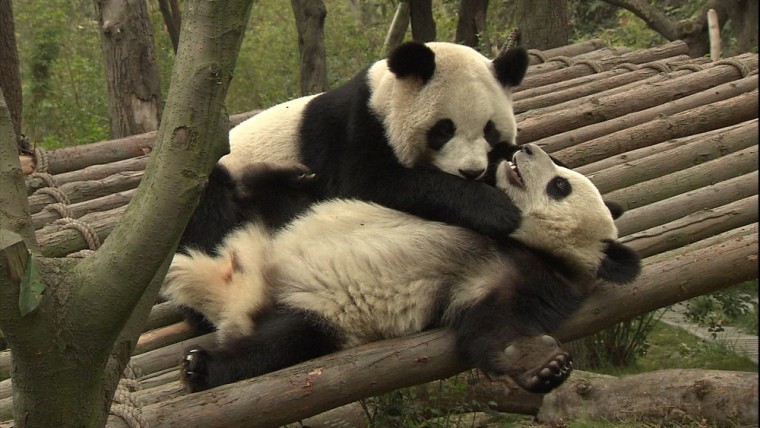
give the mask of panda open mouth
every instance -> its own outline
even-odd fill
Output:
[[[508,162],[508,181],[512,184],[516,186],[524,189],[526,186],[524,181],[519,171],[516,160],[514,159],[510,162]]]

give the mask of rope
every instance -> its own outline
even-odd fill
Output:
[[[34,148],[35,171],[42,173],[47,173],[49,164],[47,154],[45,150],[39,147]]]
[[[62,191],[58,188],[54,187],[45,187],[41,188],[34,192],[34,194],[45,194],[52,197],[59,203],[66,204],[66,205],[70,204],[68,196]]]
[[[735,67],[739,72],[742,78],[747,77],[750,73],[750,69],[742,62],[735,59],[729,59],[723,59],[715,62],[714,65],[730,65]]]
[[[58,225],[62,225],[64,229],[73,229],[77,230],[82,234],[88,245],[90,250],[97,250],[100,246],[100,241],[94,229],[88,224],[79,220],[67,217],[53,221],[53,224]]]
[[[626,69],[630,71],[636,71],[640,69],[640,66],[636,64],[630,63],[623,63],[614,67],[613,69],[621,68]]]
[[[39,179],[43,181],[47,187],[58,187],[57,183],[53,175],[48,173],[38,172],[34,172],[29,174],[29,178],[34,179]]]
[[[527,51],[529,55],[532,55],[536,57],[540,60],[540,63],[544,63],[548,60],[546,56],[540,50],[534,49],[530,49]]]
[[[44,209],[51,211],[55,211],[59,214],[60,218],[73,217],[73,213],[69,210],[68,206],[62,203],[54,203],[46,205]]]
[[[568,67],[573,65],[574,61],[570,57],[564,56],[557,56],[549,59],[549,61],[557,62],[561,62],[565,63]]]
[[[676,71],[687,70],[695,72],[701,71],[705,68],[697,64],[683,64],[678,66],[672,71]]]
[[[499,56],[500,56],[510,49],[517,47],[518,45],[520,35],[519,30],[515,27],[510,33],[502,47],[499,52]]]
[[[574,64],[580,64],[587,65],[593,71],[596,73],[600,73],[605,71],[603,66],[602,65],[599,61],[587,60],[578,60],[580,61],[575,61]]]
[[[652,62],[641,65],[642,68],[650,68],[659,71],[663,73],[668,73],[672,71],[665,63],[659,62]]]
[[[112,404],[110,410],[110,414],[119,417],[125,421],[130,428],[146,428],[149,426],[147,422],[143,417],[141,410],[141,403],[134,393],[135,391],[139,390],[139,382],[135,379],[130,379],[122,378],[119,383],[115,392]]]

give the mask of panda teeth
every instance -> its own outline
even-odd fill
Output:
[[[509,173],[508,178],[511,183],[522,188],[526,188],[525,183],[521,175],[517,166],[516,162],[512,161],[513,162],[508,162],[509,168]]]

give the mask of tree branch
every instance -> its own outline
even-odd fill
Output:
[[[651,28],[670,41],[674,41],[680,39],[677,22],[672,20],[659,9],[645,1],[641,0],[605,0],[605,2],[628,10],[641,19]]]

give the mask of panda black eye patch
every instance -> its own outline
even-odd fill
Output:
[[[484,137],[488,144],[492,147],[496,146],[501,141],[501,137],[500,133],[496,128],[494,123],[490,119],[486,124],[484,128]]]
[[[447,119],[440,120],[427,131],[427,142],[429,147],[434,150],[439,150],[455,135],[456,128],[452,120]]]
[[[560,200],[568,196],[572,193],[572,186],[568,180],[560,176],[556,176],[548,183],[546,191],[549,196],[550,197],[555,200]]]

